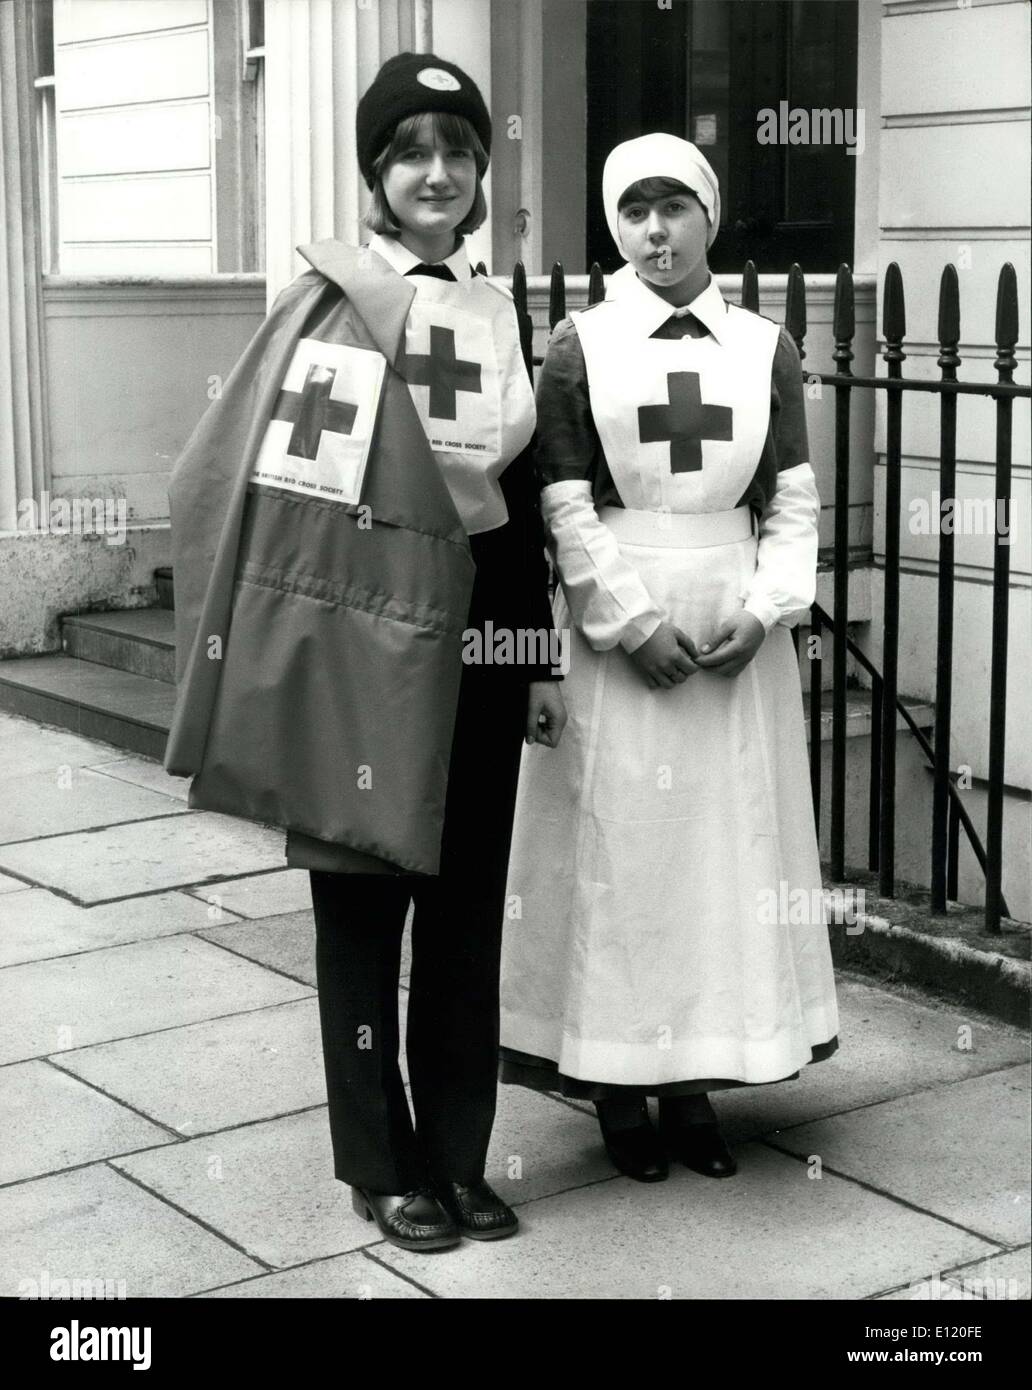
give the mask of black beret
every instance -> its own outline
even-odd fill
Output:
[[[458,66],[431,53],[405,53],[396,55],[384,63],[373,82],[357,104],[356,139],[359,168],[369,188],[375,183],[371,165],[387,144],[396,125],[404,118],[425,112],[444,112],[465,117],[473,127],[486,153],[491,151],[491,120],[481,93],[471,78]]]

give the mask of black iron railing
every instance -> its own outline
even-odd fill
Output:
[[[900,714],[926,757],[932,776],[931,908],[945,914],[947,899],[956,897],[961,828],[985,877],[985,921],[988,932],[999,933],[1001,916],[1010,916],[1001,888],[1004,792],[1013,400],[1032,396],[1030,388],[1015,383],[1018,306],[1016,275],[1010,262],[1000,269],[996,308],[996,383],[958,381],[960,329],[959,283],[954,265],[944,267],[938,291],[939,380],[904,378],[906,324],[903,279],[897,263],[891,263],[884,277],[882,315],[884,376],[857,376],[851,371],[855,327],[853,275],[844,264],[837,273],[832,326],[834,372],[805,371],[805,380],[834,388],[835,513],[832,615],[815,603],[811,612],[811,633],[832,635],[830,871],[833,878],[845,877],[847,658],[850,654],[870,676],[872,704],[868,826],[868,868],[878,872],[880,893],[891,897],[895,884],[896,732]],[[996,403],[995,519],[991,666],[989,695],[986,841],[984,847],[963,801],[956,771],[950,768],[954,616],[954,526],[939,525],[938,554],[935,716],[933,742],[928,741],[899,695],[900,544],[903,398],[911,391],[936,393],[940,399],[939,517],[948,505],[955,509],[957,398],[963,395],[990,396]],[[882,667],[879,671],[848,635],[850,424],[852,394],[856,389],[882,391],[886,397],[886,521]],[[820,824],[822,663],[819,641],[811,657],[809,692],[811,786],[815,818]],[[795,263],[787,280],[785,326],[804,359],[807,329],[806,292],[802,269]],[[534,355],[524,267],[518,262],[511,277],[527,371],[544,360]],[[567,313],[564,267],[557,263],[550,274],[549,330]],[[742,273],[741,305],[759,310],[758,275],[751,260]],[[590,270],[588,304],[604,298],[604,278],[597,263]]]

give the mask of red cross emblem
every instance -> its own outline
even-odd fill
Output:
[[[334,400],[330,394],[338,369],[313,362],[308,368],[302,391],[280,390],[271,418],[290,422],[294,425],[287,449],[287,455],[315,461],[323,431],[346,435],[351,433],[357,413],[357,405]]]
[[[481,393],[481,367],[479,363],[456,358],[454,329],[431,325],[430,330],[430,354],[410,354],[406,359],[406,380],[411,385],[429,386],[429,414],[432,418],[453,420],[457,419],[457,391]]]
[[[699,373],[679,371],[667,373],[668,404],[642,406],[638,408],[639,438],[642,443],[669,441],[671,472],[676,473],[702,470],[702,440],[731,441],[733,409],[725,406],[702,402]]]

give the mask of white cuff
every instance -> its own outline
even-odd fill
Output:
[[[591,646],[603,651],[621,644],[629,652],[642,644],[656,630],[664,615],[652,599],[634,566],[621,553],[615,536],[599,519],[592,497],[591,484],[585,480],[566,480],[546,486],[541,493],[541,511],[548,543],[575,623]]]

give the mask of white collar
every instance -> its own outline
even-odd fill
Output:
[[[397,237],[378,234],[372,236],[369,243],[370,248],[375,251],[401,275],[406,275],[413,267],[424,263],[421,259],[406,247]],[[449,268],[457,281],[469,281],[472,276],[465,239],[461,236],[456,251],[439,263]]]
[[[617,301],[633,316],[636,325],[648,337],[672,317],[685,317],[690,314],[697,318],[719,343],[723,343],[726,328],[727,306],[712,274],[707,285],[688,305],[676,308],[663,299],[638,277],[631,264],[627,263],[609,279],[605,299]]]

